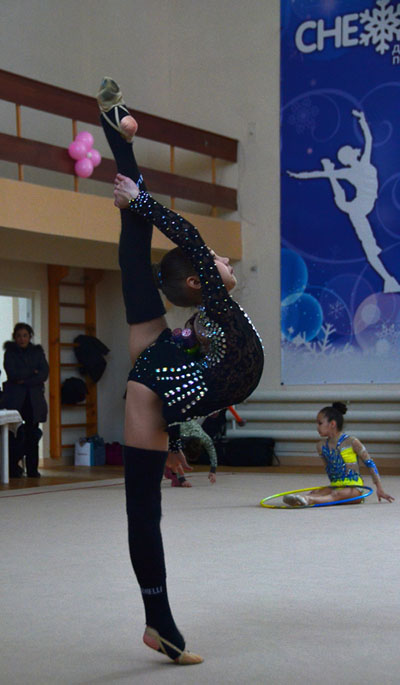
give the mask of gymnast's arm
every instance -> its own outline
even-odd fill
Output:
[[[288,175],[294,178],[303,179],[312,179],[321,178],[345,180],[350,180],[352,175],[351,170],[343,168],[335,169],[333,168],[328,170],[320,170],[299,172],[295,172],[287,171]]]
[[[217,312],[220,319],[230,315],[229,310],[230,297],[223,283],[214,261],[212,254],[199,233],[197,228],[178,214],[157,202],[145,191],[141,191],[129,203],[130,209],[153,223],[156,227],[182,250],[190,261],[200,281],[203,303],[207,313],[212,314]]]
[[[319,171],[319,170],[312,171],[294,172],[287,170],[287,174],[292,177],[302,179],[325,178],[329,177],[331,174],[323,170]]]
[[[364,136],[365,144],[364,151],[361,158],[364,161],[370,162],[371,158],[372,146],[372,137],[370,129],[368,124],[366,120],[364,112],[355,110],[353,110],[352,113],[358,120],[361,129]]]
[[[394,498],[383,490],[380,475],[377,467],[374,461],[370,456],[364,445],[356,438],[351,438],[351,442],[353,450],[367,468],[370,474],[376,489],[378,500],[385,499],[390,502],[394,502]]]
[[[316,450],[318,454],[324,463],[325,465],[325,460],[323,455],[322,452],[323,441],[321,440],[317,442],[316,449]]]
[[[216,472],[218,463],[217,458],[217,454],[214,443],[211,437],[199,426],[200,430],[198,435],[200,442],[207,453],[209,457],[210,461],[210,469],[208,477],[211,483],[216,483]]]

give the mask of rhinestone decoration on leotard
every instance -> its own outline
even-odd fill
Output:
[[[205,416],[230,405],[240,403],[255,390],[262,373],[264,357],[261,340],[249,318],[230,296],[221,278],[212,254],[194,225],[168,208],[164,207],[142,190],[136,199],[130,202],[130,209],[151,222],[180,248],[190,262],[200,281],[202,302],[194,322],[194,329],[201,345],[197,355],[189,355],[173,341],[171,333],[163,335],[156,341],[156,349],[150,347],[142,353],[150,358],[145,365],[139,357],[130,375],[130,380],[136,380],[150,387],[163,401],[163,414],[168,426],[199,416]],[[188,366],[196,377],[180,379],[176,378],[176,367]],[[155,368],[162,370],[155,374]],[[187,381],[194,380],[193,386]]]
[[[156,374],[155,379],[157,383],[172,385],[164,394],[167,406],[171,407],[176,404],[180,405],[182,414],[186,414],[186,412],[197,404],[205,395],[208,390],[200,373],[196,364],[193,362],[176,368],[172,367],[159,367],[154,370]]]
[[[207,340],[207,348],[203,360],[203,364],[206,366],[214,366],[220,362],[225,356],[227,347],[226,335],[223,329],[218,323],[207,316],[204,307],[199,307],[199,314],[196,320],[196,325],[202,336],[204,336]]]
[[[322,445],[321,452],[325,462],[325,470],[331,482],[347,480],[357,482],[360,478],[360,473],[352,468],[350,468],[348,464],[345,463],[340,453],[339,447],[349,436],[346,434],[342,434],[338,441],[336,446],[331,449],[329,448],[328,439],[324,445]]]

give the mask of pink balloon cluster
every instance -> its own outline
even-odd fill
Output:
[[[76,161],[74,167],[76,175],[82,178],[89,178],[93,172],[93,169],[99,165],[101,161],[101,156],[97,149],[93,148],[94,139],[90,132],[84,131],[77,134],[73,142],[69,145],[68,150],[70,157]]]

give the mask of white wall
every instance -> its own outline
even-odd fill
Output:
[[[123,396],[130,367],[128,351],[128,330],[122,305],[120,275],[116,272],[105,272],[102,280],[97,286],[97,309],[98,337],[111,350],[106,356],[107,365],[104,373],[98,384],[98,400],[99,432],[106,442],[123,441],[124,404]]]
[[[0,288],[0,356],[1,354],[0,363],[0,385],[6,381],[6,375],[3,364],[3,346],[5,341],[10,339],[13,328],[13,298],[2,294],[2,290]]]

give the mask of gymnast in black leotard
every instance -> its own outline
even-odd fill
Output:
[[[177,214],[159,204],[148,194],[135,160],[131,142],[138,126],[123,102],[119,87],[112,79],[104,78],[97,98],[102,113],[101,122],[119,169],[114,184],[114,204],[121,209],[121,233],[119,251],[123,294],[130,331],[129,348],[133,366],[128,378],[126,402],[124,461],[130,556],[142,593],[146,614],[145,645],[162,652],[178,663],[191,664],[200,663],[203,659],[185,650],[185,641],[176,626],[168,603],[165,565],[160,527],[161,511],[161,484],[168,448],[179,455],[179,424],[194,417],[204,416],[244,400],[257,387],[263,368],[263,349],[259,336],[247,316],[228,293],[237,282],[228,258],[220,257],[207,247],[195,227]],[[189,322],[197,341],[197,350],[189,355],[182,343],[176,341],[164,318],[165,311],[151,268],[151,240],[153,223],[178,246],[165,255],[158,268],[159,285],[169,300],[179,306],[198,306],[198,311]],[[174,469],[180,459],[178,455],[170,465]]]
[[[233,404],[242,402],[258,386],[263,366],[263,351],[259,336],[248,317],[235,301],[231,299],[216,266],[215,255],[205,244],[195,227],[180,216],[156,202],[146,191],[141,190],[137,198],[130,201],[130,209],[141,217],[148,218],[169,238],[179,246],[190,263],[191,269],[197,276],[200,289],[194,290],[195,296],[190,303],[197,302],[199,312],[191,320],[199,345],[197,358],[188,355],[180,344],[175,342],[170,329],[166,328],[155,343],[146,349],[138,358],[128,378],[146,385],[162,399],[163,414],[171,435],[171,426],[194,417],[205,416]],[[233,281],[233,271],[227,262],[225,268],[232,271],[229,275]],[[163,261],[160,267],[161,285],[163,281]]]

